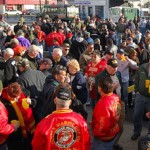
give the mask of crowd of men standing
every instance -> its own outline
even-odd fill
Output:
[[[107,20],[96,17],[92,18],[88,17],[84,22],[77,17],[70,22],[63,22],[57,17],[52,20],[48,15],[44,18],[40,17],[37,22],[33,22],[29,27],[25,22],[21,25],[19,21],[13,30],[10,26],[4,27],[0,23],[0,47],[1,51],[0,66],[0,85],[1,89],[0,108],[0,150],[51,150],[61,149],[96,150],[123,150],[122,146],[118,143],[122,134],[125,115],[128,107],[134,107],[134,132],[131,138],[133,140],[137,140],[141,133],[143,116],[146,108],[147,116],[149,116],[150,108],[150,19],[140,18],[127,21],[125,17],[121,16],[117,24],[114,23],[111,18]],[[86,120],[88,115],[86,111],[85,104],[90,101],[93,111],[91,124],[92,134],[92,143],[91,141]],[[136,87],[129,93],[129,86]],[[133,102],[133,95],[137,96]]]

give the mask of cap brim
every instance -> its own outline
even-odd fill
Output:
[[[119,66],[117,65],[110,65],[111,67],[116,68]]]

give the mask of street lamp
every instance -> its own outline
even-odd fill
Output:
[[[5,0],[5,11],[7,8],[7,0]]]
[[[142,4],[140,0],[140,3],[138,5],[140,8],[139,7],[140,11],[140,18],[142,15]]]

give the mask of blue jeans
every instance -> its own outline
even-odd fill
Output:
[[[113,146],[115,141],[116,141],[117,137],[117,135],[112,141],[106,142],[102,141],[99,139],[94,137],[92,142],[92,146],[91,150],[113,150]]]
[[[5,143],[4,143],[0,145],[0,150],[8,150],[7,144]]]
[[[47,49],[49,52],[49,56],[51,56],[53,51],[54,46],[49,46],[51,47],[47,47]]]
[[[146,30],[146,28],[144,27],[140,27],[140,32],[142,33],[142,37],[144,37]]]
[[[97,99],[91,99],[92,108],[93,110],[95,106],[97,101],[95,100]]]
[[[121,88],[122,86],[122,99],[125,103],[126,105],[128,101],[128,90],[129,82],[123,82]]]
[[[135,103],[134,114],[133,118],[134,116],[133,121],[134,119],[134,134],[140,135],[142,130],[142,126],[143,116],[146,109],[146,111],[149,110],[148,107],[150,108],[150,98],[148,97],[146,97],[140,94],[136,94]]]
[[[117,46],[120,46],[122,42],[122,38],[124,34],[125,33],[118,32],[117,35]],[[122,36],[122,37],[121,38],[121,36]]]

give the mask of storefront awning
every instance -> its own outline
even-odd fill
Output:
[[[7,5],[7,9],[10,10],[14,9],[13,8],[13,5]]]

